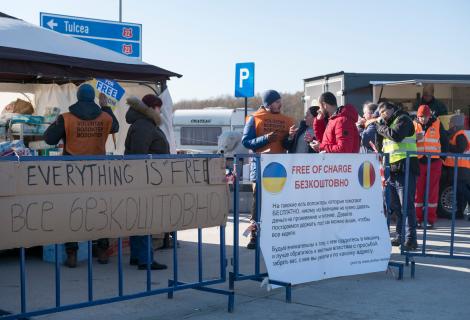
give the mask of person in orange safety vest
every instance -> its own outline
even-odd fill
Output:
[[[415,204],[418,228],[422,227],[424,212],[424,208],[427,204],[428,209],[427,228],[432,230],[437,219],[437,211],[439,195],[439,181],[441,176],[442,166],[442,158],[438,155],[431,156],[430,167],[430,175],[427,179],[428,160],[428,156],[422,155],[418,155],[420,172],[417,181],[417,188],[415,196]],[[417,121],[415,120],[414,124],[417,142],[417,151],[429,153],[446,153],[448,150],[448,139],[447,134],[439,119],[432,117],[431,110],[428,105],[422,105],[418,108],[417,117]],[[429,192],[427,202],[425,204],[426,181],[429,180]]]
[[[268,90],[263,93],[262,99],[263,105],[254,113],[247,120],[245,125],[241,142],[243,146],[255,153],[286,153],[288,147],[288,138],[296,133],[297,129],[292,118],[285,115],[281,114],[282,103],[280,94],[274,90]],[[257,206],[256,199],[256,184],[253,182],[253,204],[250,217],[251,223],[249,228],[251,232],[250,241],[247,246],[248,249],[256,249],[256,220],[260,218],[256,216],[256,210]],[[257,169],[253,161],[251,164],[250,179],[254,182],[256,181]]]
[[[449,151],[450,153],[454,153],[468,155],[470,154],[470,133],[464,131],[464,115],[455,115],[450,118],[449,129],[450,142]],[[459,158],[457,164],[458,168],[457,179],[457,211],[456,218],[463,218],[463,212],[467,203],[470,202],[470,158]],[[445,172],[453,177],[454,173],[454,167],[455,161],[454,157],[447,157],[444,163]]]
[[[63,154],[75,156],[86,155],[106,155],[106,142],[109,134],[117,133],[119,129],[119,124],[110,107],[106,105],[106,96],[100,93],[98,106],[95,102],[95,92],[93,87],[88,84],[82,84],[77,91],[77,102],[69,107],[69,112],[63,113],[48,127],[44,134],[44,141],[50,145],[57,145],[61,139],[64,145]],[[65,247],[67,258],[64,265],[74,269],[77,265],[77,258],[78,244],[75,242],[66,242]],[[101,265],[108,263],[108,254],[109,242],[107,238],[97,239],[96,245],[98,261]]]

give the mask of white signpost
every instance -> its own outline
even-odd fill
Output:
[[[384,212],[379,170],[379,162],[376,155],[362,154],[313,154],[300,157],[294,154],[278,155],[263,154],[261,158],[262,178],[261,248],[270,279],[296,284],[335,277],[383,271],[387,269],[391,251],[391,246]]]

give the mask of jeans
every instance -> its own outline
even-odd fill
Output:
[[[148,243],[147,236],[131,236],[129,237],[130,241],[130,258],[133,259],[137,259],[139,265],[146,265],[147,263],[147,257]],[[153,261],[153,253],[152,238],[150,238],[150,263],[154,262]]]
[[[409,241],[417,241],[416,226],[417,226],[416,219],[416,214],[414,202],[416,190],[416,176],[410,173],[408,181],[408,191],[405,196],[405,172],[402,173],[391,173],[389,184],[390,188],[390,198],[392,210],[397,212],[397,225],[396,230],[398,238],[402,239],[403,234],[402,230],[403,226],[403,218],[402,209],[406,195],[407,203],[407,209],[405,212],[408,232],[405,237]]]

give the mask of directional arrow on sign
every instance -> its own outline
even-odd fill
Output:
[[[54,27],[56,27],[58,26],[58,24],[54,22],[54,19],[51,19],[51,20],[47,22],[47,24],[53,31]]]

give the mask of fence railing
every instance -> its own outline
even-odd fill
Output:
[[[457,196],[458,192],[464,192],[464,190],[458,190],[459,174],[458,159],[470,159],[470,154],[437,153],[415,152],[407,152],[407,156],[405,162],[405,181],[404,194],[406,195],[403,200],[402,213],[402,230],[405,230],[406,224],[407,208],[409,200],[415,202],[415,199],[408,199],[408,193],[410,177],[410,160],[411,156],[424,156],[426,159],[426,178],[425,191],[423,205],[423,236],[420,250],[412,251],[407,251],[403,249],[403,243],[406,237],[401,237],[402,247],[401,253],[406,257],[407,266],[410,261],[414,264],[413,257],[417,256],[426,257],[463,259],[470,260],[470,252],[468,255],[456,253],[455,250],[457,200]],[[454,165],[452,169],[452,190],[451,213],[451,224],[449,240],[449,248],[448,252],[440,253],[430,253],[429,242],[428,222],[429,206],[429,202],[431,167],[432,156],[447,157],[454,157]],[[469,183],[467,180],[467,187]],[[470,201],[468,197],[467,201]]]
[[[227,265],[225,235],[225,226],[221,224],[219,236],[219,270],[217,278],[204,279],[204,265],[202,239],[203,228],[198,229],[197,249],[198,253],[197,266],[197,281],[191,282],[183,282],[179,280],[179,268],[180,262],[178,258],[177,231],[172,232],[173,238],[173,270],[172,279],[168,279],[168,286],[161,288],[153,288],[151,266],[151,236],[147,235],[147,256],[145,289],[135,293],[125,293],[124,288],[123,257],[123,251],[122,238],[118,238],[117,267],[117,291],[115,296],[101,299],[95,299],[94,292],[92,250],[92,241],[87,242],[88,255],[87,270],[87,300],[79,303],[67,304],[62,303],[61,284],[61,265],[59,257],[59,245],[55,243],[55,264],[54,268],[55,296],[55,305],[30,311],[27,299],[28,294],[26,253],[25,248],[19,248],[20,302],[20,308],[19,312],[12,311],[0,301],[0,309],[8,310],[9,314],[0,316],[0,320],[18,319],[49,314],[53,313],[105,304],[161,294],[167,294],[171,299],[176,291],[191,289],[224,295],[228,297],[228,311],[232,313],[234,306],[234,291],[208,287],[226,282],[226,271]],[[221,158],[221,155],[205,154],[203,155],[140,155],[118,156],[82,156],[78,157],[72,156],[42,157],[2,157],[0,161],[16,161],[20,162],[27,161],[35,162],[44,161],[55,161],[110,160],[162,159]]]

